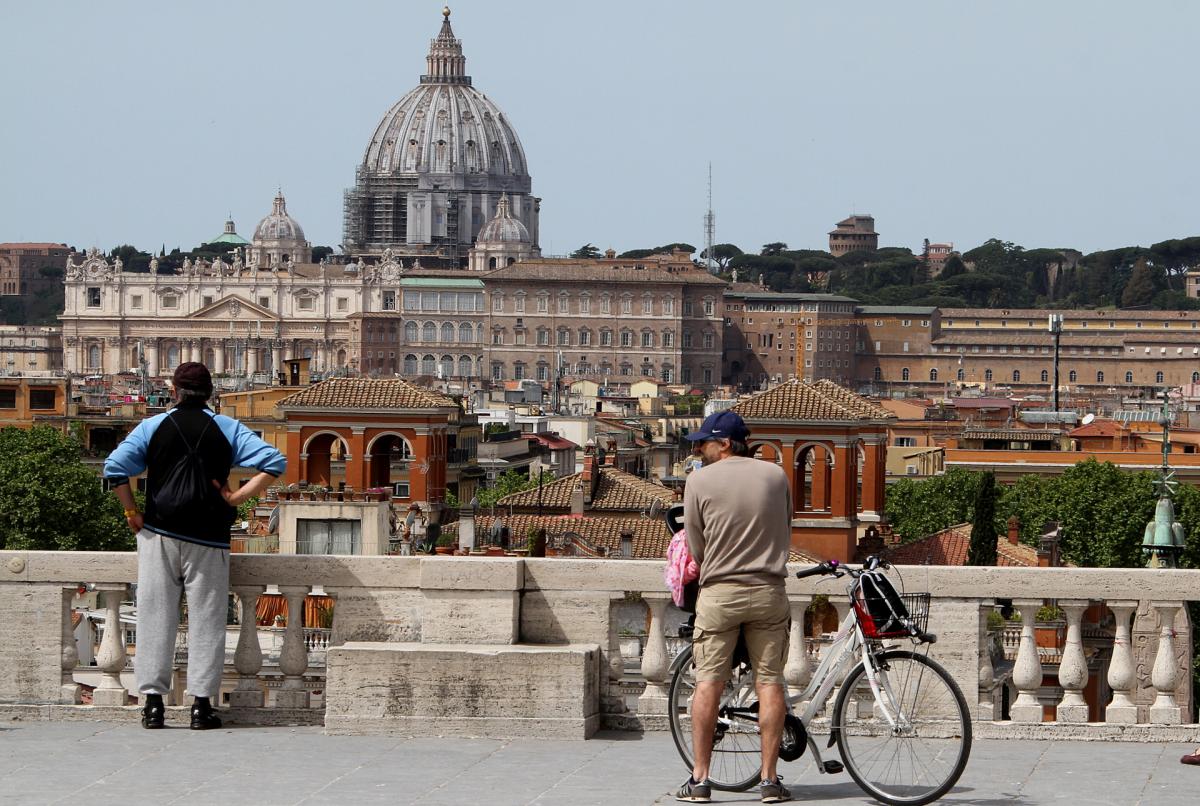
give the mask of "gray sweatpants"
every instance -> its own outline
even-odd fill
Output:
[[[135,660],[136,682],[140,693],[168,694],[171,690],[171,680],[180,611],[181,593],[186,592],[188,607],[188,646],[187,691],[193,696],[215,698],[219,692],[225,657],[226,618],[229,587],[229,552],[225,549],[204,546],[168,537],[143,529],[138,534],[137,649]]]

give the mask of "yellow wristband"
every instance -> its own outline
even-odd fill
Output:
[[[134,509],[125,509],[124,512],[125,517],[129,518],[134,516],[140,514],[138,510]]]

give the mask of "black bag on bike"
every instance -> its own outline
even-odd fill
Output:
[[[902,597],[884,574],[878,571],[864,571],[860,577],[855,592],[855,600],[854,604],[864,636],[870,638],[902,637],[911,635],[910,618],[909,611]]]

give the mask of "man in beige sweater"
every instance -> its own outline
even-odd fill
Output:
[[[786,712],[783,674],[790,611],[784,587],[790,540],[791,493],[786,474],[777,464],[753,458],[746,441],[750,433],[742,418],[731,410],[709,415],[697,432],[687,435],[705,465],[688,476],[684,499],[684,520],[690,553],[701,569],[693,643],[696,685],[692,706],[694,763],[692,774],[676,793],[676,799],[687,802],[709,802],[711,794],[707,780],[720,695],[731,674],[731,663],[739,635],[744,635],[757,688],[762,754],[761,801],[768,804],[791,800],[791,794],[778,779],[775,766]]]

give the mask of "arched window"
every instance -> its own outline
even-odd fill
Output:
[[[1200,372],[1192,372],[1192,383],[1200,383]]]
[[[965,372],[961,367],[957,371],[957,375],[956,379],[961,382],[965,380]]]
[[[1020,377],[1020,370],[1014,370],[1012,376],[1012,382],[1016,383],[1020,382],[1021,378]]]
[[[929,378],[931,382],[936,382],[938,379],[938,370],[935,368],[929,370]]]
[[[882,372],[880,367],[877,366],[873,368],[873,380],[877,381],[881,380],[882,376]]]
[[[473,372],[473,364],[470,356],[460,356],[458,363],[458,374],[460,377],[467,378],[472,376]]]
[[[909,381],[910,377],[910,373],[909,368],[905,367],[906,368],[902,368],[902,381]]]
[[[88,354],[87,369],[96,369],[101,367],[101,348],[97,345],[93,344],[88,347]]]
[[[437,338],[437,328],[435,324],[431,322],[425,322],[422,328],[422,340],[426,342],[434,342]]]
[[[1164,373],[1161,371],[1156,372],[1155,381],[1156,383],[1160,384],[1164,382]]]
[[[1040,374],[1040,378],[1041,382],[1048,382],[1049,378],[1049,374],[1047,370],[1042,370]]]
[[[1077,382],[1077,373],[1074,369],[1068,372],[1068,381],[1072,383]]]
[[[180,355],[178,345],[173,344],[168,347],[167,354],[167,368],[173,370],[180,364]],[[96,366],[100,366],[99,361],[97,361]]]
[[[403,368],[404,374],[409,376],[416,375],[417,371],[417,357],[413,354],[407,354],[404,358]]]
[[[985,381],[989,382],[993,380],[993,373],[991,369],[985,369],[984,377]]]
[[[441,341],[447,343],[453,343],[455,336],[455,326],[451,323],[444,323],[441,328]]]
[[[440,368],[440,374],[443,379],[452,377],[454,374],[455,363],[453,357],[449,355],[445,355],[441,357]]]
[[[404,332],[406,343],[417,343],[419,330],[417,323],[412,321],[407,321],[404,326]]]
[[[459,341],[463,343],[469,343],[474,341],[474,329],[470,323],[462,323],[459,327]]]
[[[1098,371],[1096,375],[1096,383],[1104,383],[1105,377],[1103,371]]]
[[[432,355],[427,354],[422,357],[421,373],[425,375],[434,375],[436,372],[436,358]]]
[[[1125,383],[1129,384],[1133,383],[1133,375],[1132,371],[1127,371],[1125,374]]]

